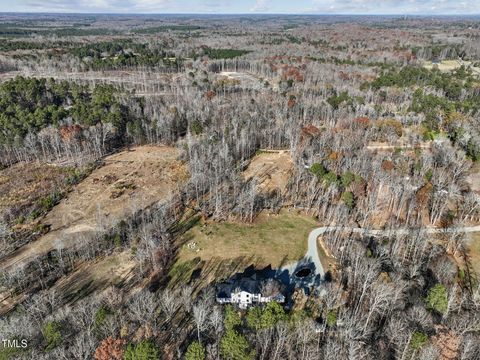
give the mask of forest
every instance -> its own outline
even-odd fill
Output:
[[[0,342],[0,359],[141,359],[234,360],[333,359],[480,360],[480,25],[479,18],[351,16],[289,16],[47,15],[0,14]],[[218,286],[249,270],[278,274],[296,269],[281,287],[287,301],[268,301],[243,307],[219,302]],[[323,270],[317,283],[295,279],[297,268],[313,249]],[[260,291],[272,291],[274,281],[257,281]]]

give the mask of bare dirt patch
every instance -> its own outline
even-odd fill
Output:
[[[259,79],[252,75],[247,73],[237,72],[230,72],[224,71],[219,73],[219,82],[225,82],[229,83],[233,85],[238,84],[247,87],[256,88],[260,88],[264,85]]]
[[[278,152],[263,152],[255,156],[243,174],[243,176],[246,181],[255,180],[260,191],[264,193],[278,192],[283,193],[286,191],[287,185],[293,170],[293,162],[290,153],[287,151],[280,151]]]
[[[392,196],[392,193],[388,185],[380,184],[378,189],[374,190],[377,192],[376,199],[376,205],[371,217],[372,228],[382,228],[388,221],[391,215],[390,205]]]
[[[7,258],[3,260],[0,266],[4,269],[13,265],[46,253],[56,248],[69,248],[85,236],[92,236],[96,233],[110,228],[121,220],[126,218],[132,214],[157,202],[167,199],[174,191],[178,183],[184,181],[188,176],[185,166],[177,160],[179,153],[176,148],[161,146],[142,146],[112,155],[104,159],[105,165],[95,170],[84,180],[79,184],[56,206],[41,221],[42,225],[49,227],[50,231],[45,235],[33,242],[24,246]]]

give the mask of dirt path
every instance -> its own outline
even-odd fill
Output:
[[[397,149],[407,150],[422,149],[430,149],[432,146],[433,141],[429,141],[427,142],[423,142],[415,145],[411,144],[403,144],[393,145],[385,143],[377,143],[373,142],[368,144],[366,147],[366,149],[373,151],[377,150],[394,151]]]

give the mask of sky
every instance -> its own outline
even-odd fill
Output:
[[[427,15],[457,15],[462,14],[471,15],[480,13],[480,0],[0,0],[0,12],[55,12],[78,13],[208,13],[218,14],[241,13],[306,14],[404,14]]]

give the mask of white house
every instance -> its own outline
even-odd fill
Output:
[[[222,304],[229,303],[238,305],[242,310],[253,304],[260,303],[267,303],[273,301],[281,303],[285,302],[285,296],[279,291],[280,287],[274,280],[268,280],[267,282],[263,282],[257,279],[256,275],[249,277],[234,278],[231,280],[217,285],[217,302]]]

